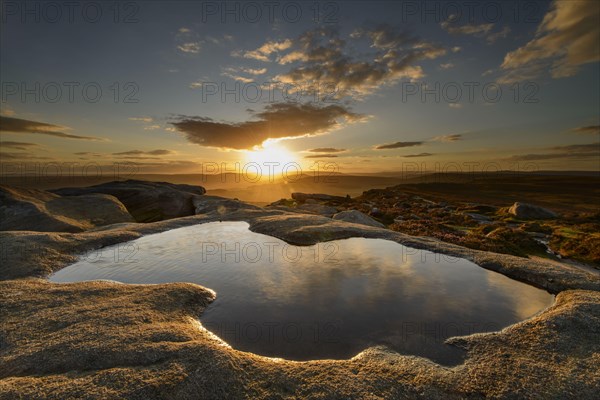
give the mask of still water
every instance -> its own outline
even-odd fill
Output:
[[[482,268],[466,260],[414,249],[387,240],[354,238],[298,247],[269,236],[251,232],[246,222],[216,222],[176,229],[101,249],[81,257],[79,261],[59,271],[49,278],[54,282],[70,282],[105,279],[128,283],[193,282],[215,290],[218,296],[200,318],[204,326],[237,349],[267,356],[297,360],[350,358],[371,345],[384,345],[403,354],[424,356],[446,365],[461,363],[462,351],[443,343],[448,337],[497,330],[533,315],[553,302],[553,296],[546,292]]]

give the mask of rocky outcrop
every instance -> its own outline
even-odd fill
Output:
[[[334,220],[338,220],[375,227],[383,228],[386,226],[379,222],[359,211],[355,210],[348,210],[337,213],[333,217]]]
[[[225,215],[241,209],[248,210],[260,210],[260,207],[259,207],[244,203],[238,200],[230,199],[214,196],[198,196],[193,199],[193,205],[195,209],[195,214],[200,215],[204,214],[211,215]]]
[[[296,209],[306,213],[320,215],[328,217],[331,217],[339,211],[334,207],[324,205],[320,204],[313,204],[307,203],[299,206]]]
[[[304,193],[296,192],[291,194],[291,198],[299,202],[305,202],[309,199],[319,201],[346,201],[347,199],[346,197],[329,195],[327,194],[310,194]]]
[[[435,399],[498,398],[597,399],[600,377],[598,370],[600,319],[600,293],[593,291],[569,291],[558,294],[554,305],[534,317],[496,332],[448,339],[453,345],[468,349],[465,363],[450,370],[423,358],[399,354],[384,347],[370,347],[349,360],[321,360],[299,362],[263,357],[233,349],[205,329],[197,318],[215,297],[214,292],[200,286],[186,283],[150,285],[127,285],[104,281],[57,284],[35,279],[0,282],[0,302],[2,306],[0,367],[0,399],[99,398],[188,399],[194,398],[227,399],[321,398],[326,399]]]
[[[550,219],[555,218],[559,215],[548,209],[538,206],[532,204],[516,202],[509,208],[508,213],[513,215],[520,219]]]
[[[596,398],[600,384],[598,369],[600,349],[600,278],[563,263],[472,250],[425,237],[414,237],[389,230],[355,224],[314,215],[298,214],[247,205],[206,195],[205,202],[195,204],[204,212],[198,215],[147,224],[110,225],[107,229],[77,233],[0,232],[0,249],[4,250],[0,276],[0,398],[145,398],[197,398],[200,392],[204,398],[361,398],[452,399],[475,398]],[[278,237],[291,243],[304,244],[353,237],[364,237],[391,240],[416,248],[469,259],[483,267],[558,294],[554,305],[534,316],[497,332],[450,338],[447,343],[466,349],[464,364],[448,369],[421,357],[403,355],[383,347],[370,347],[350,359],[297,362],[260,356],[235,350],[206,330],[198,319],[215,295],[212,290],[191,284],[128,285],[105,281],[56,284],[34,277],[46,276],[74,261],[81,252],[135,239],[143,235],[222,219],[247,221],[252,231]]]
[[[206,193],[205,189],[199,186],[133,180],[110,182],[94,186],[79,188],[64,188],[51,191],[64,196],[76,196],[84,194],[97,193],[108,194],[114,196],[120,200],[137,222],[151,222],[180,217],[194,215],[196,210],[194,200]]]
[[[125,222],[132,222],[133,218],[122,203],[113,196],[102,194],[92,194],[68,197],[63,197],[56,194],[41,190],[16,188],[0,186],[0,230],[4,231],[11,230],[49,232],[81,232],[95,227]]]
[[[492,220],[490,217],[477,213],[465,213],[465,215],[471,218],[480,224],[488,224],[492,222]]]

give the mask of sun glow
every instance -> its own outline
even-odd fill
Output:
[[[259,147],[247,152],[245,157],[246,167],[249,173],[259,172],[263,176],[280,176],[287,166],[289,169],[290,164],[297,163],[296,157],[287,149],[276,142],[273,142],[268,140]],[[252,166],[251,163],[257,164]],[[296,170],[295,168],[292,172]]]

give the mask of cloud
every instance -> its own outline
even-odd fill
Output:
[[[308,155],[304,157],[307,159],[312,159],[329,158],[336,158],[339,156],[335,154],[316,154],[314,155]]]
[[[269,57],[271,54],[285,50],[292,46],[292,42],[290,39],[286,39],[278,42],[276,41],[269,41],[263,44],[262,46],[255,50],[243,52],[243,53],[235,52],[231,55],[237,56],[241,54],[245,58],[253,59],[266,62],[270,61]]]
[[[288,52],[277,57],[276,62],[281,65],[290,65],[290,71],[277,75],[275,80],[286,84],[306,86],[317,85],[321,88],[335,89],[337,96],[360,95],[370,94],[380,87],[393,84],[402,79],[416,80],[426,76],[418,62],[437,58],[447,53],[446,49],[420,39],[406,31],[398,30],[385,24],[358,29],[343,39],[335,28],[319,28],[307,31],[289,42]],[[373,51],[359,54],[354,49],[365,38]]]
[[[224,73],[223,75],[231,78],[237,81],[244,83],[250,83],[254,81],[252,80],[254,79],[241,76]]]
[[[258,69],[242,67],[237,68],[229,67],[224,69],[221,75],[229,77],[233,79],[244,83],[248,83],[253,82],[252,78],[239,75],[239,73],[243,73],[256,76],[257,75],[261,75],[267,72],[267,68],[256,68]]]
[[[16,113],[9,104],[5,103],[4,102],[2,108],[0,111],[0,115],[11,117],[15,115]]]
[[[177,116],[177,121],[171,123],[178,131],[184,133],[188,141],[202,146],[236,150],[249,149],[260,145],[267,139],[293,138],[325,134],[342,126],[341,119],[346,123],[353,123],[363,121],[366,116],[352,112],[347,108],[339,105],[319,106],[309,103],[276,103],[268,105],[262,112],[253,113],[254,120],[239,123],[225,122],[218,122],[206,117]]]
[[[538,27],[534,38],[523,46],[507,54],[501,66],[506,72],[500,82],[505,83],[511,83],[539,77],[550,71],[551,78],[559,78],[573,76],[578,72],[580,66],[587,63],[596,62],[600,60],[599,48],[600,44],[600,4],[596,1],[555,1],[551,5],[549,10]]]
[[[451,135],[447,135],[437,136],[431,139],[431,141],[450,142],[458,141],[463,139],[461,134],[449,134]]]
[[[454,67],[454,64],[452,63],[442,63],[444,64],[440,64],[440,68],[444,70],[450,69]]]
[[[177,49],[185,53],[197,54],[200,52],[201,48],[201,42],[187,42],[177,46]]]
[[[39,156],[32,153],[26,152],[34,148],[39,147],[39,145],[34,143],[23,142],[7,141],[0,141],[0,149],[5,150],[9,149],[13,150],[22,151],[24,152],[10,152],[0,151],[0,160],[47,160],[52,158]]]
[[[43,157],[28,153],[10,152],[0,152],[0,159],[5,160],[49,160],[52,158],[48,157]]]
[[[143,128],[143,130],[154,130],[159,129],[162,127],[161,126],[157,124],[149,124],[155,121],[152,117],[130,117],[129,120],[138,122],[142,122],[146,125]]]
[[[453,142],[458,141],[463,139],[463,134],[452,134],[448,135],[437,136],[432,138],[424,141],[416,141],[398,142],[386,144],[378,145],[375,146],[374,149],[379,150],[394,149],[410,147],[419,146],[426,144],[426,142]],[[405,157],[415,157],[419,156],[432,155],[429,153],[422,153],[420,154],[404,156]]]
[[[506,159],[506,160],[511,161],[537,161],[555,159],[578,159],[595,158],[600,157],[600,151],[593,153],[584,152],[578,153],[554,153],[536,154],[532,154],[516,155]]]
[[[134,121],[138,121],[148,123],[153,122],[153,118],[149,117],[130,117],[129,120]]]
[[[594,143],[562,146],[558,146],[547,148],[553,152],[547,153],[541,153],[529,154],[515,155],[506,159],[509,161],[537,161],[555,159],[589,159],[600,158],[600,142]]]
[[[198,54],[202,49],[204,44],[207,43],[215,45],[220,45],[226,42],[233,41],[233,36],[229,35],[223,35],[221,38],[212,36],[202,36],[197,32],[187,27],[180,27],[175,35],[175,40],[177,44],[176,48],[181,52],[189,54]]]
[[[511,31],[511,29],[509,26],[505,26],[502,30],[488,35],[486,39],[489,44],[493,44],[494,43],[499,39],[508,37],[508,35]]]
[[[70,129],[71,128],[46,123],[27,120],[3,116],[0,116],[0,131],[16,133],[35,134],[40,134],[63,138],[98,141],[103,140],[103,139],[95,137],[72,135],[61,131]]]
[[[595,143],[587,144],[581,144],[562,146],[557,146],[549,148],[555,151],[562,151],[569,152],[573,151],[578,152],[596,152],[600,151],[600,141]]]
[[[415,42],[417,40],[407,31],[395,31],[391,26],[382,24],[371,30],[356,30],[353,36],[357,38],[365,35],[371,38],[373,47],[381,49],[394,49],[411,42]]]
[[[600,125],[593,125],[589,126],[584,126],[571,129],[571,132],[579,134],[590,134],[594,135],[596,134],[600,134]]]
[[[136,150],[132,150],[123,152],[113,153],[113,155],[120,156],[131,156],[152,155],[152,156],[169,155],[174,154],[174,152],[170,150],[158,149],[156,150],[148,151]]]
[[[423,145],[424,141],[409,141],[407,142],[397,142],[388,144],[384,144],[375,146],[375,150],[394,149],[401,148],[418,146]]]
[[[206,40],[211,43],[218,45],[223,43],[224,42],[229,42],[234,40],[234,37],[230,35],[223,35],[223,37],[222,38],[218,38],[211,36],[206,36]]]
[[[442,28],[451,34],[458,35],[460,34],[465,35],[474,35],[479,36],[486,35],[493,29],[494,25],[493,23],[481,24],[480,25],[470,24],[460,26],[456,26],[450,21],[445,21],[440,24]]]
[[[160,157],[152,156],[127,156],[127,160],[158,160],[162,159]]]
[[[83,156],[100,157],[104,156],[103,155],[98,153],[93,152],[89,152],[85,151],[87,152],[77,152],[73,153],[74,155]]]
[[[346,150],[347,149],[332,148],[328,147],[330,148],[316,148],[307,150],[308,152],[317,153],[334,153],[345,152]]]
[[[253,75],[259,75],[264,74],[268,71],[267,70],[266,68],[252,69],[254,68],[246,68],[242,67],[241,66],[240,71],[246,73]]]
[[[412,154],[403,156],[403,157],[408,158],[426,157],[434,155],[435,154],[429,153],[421,153],[419,154]]]
[[[0,144],[0,148],[4,148],[2,149],[8,148],[18,150],[27,150],[32,147],[37,147],[40,145],[33,143],[22,142],[6,141],[1,141]]]
[[[198,35],[189,28],[185,27],[180,27],[175,36],[176,42],[178,43],[176,47],[180,52],[188,54],[198,54],[202,47],[203,41],[199,39]]]
[[[492,32],[495,25],[494,23],[476,24],[457,25],[458,20],[455,16],[451,16],[448,20],[441,23],[440,25],[444,30],[453,35],[472,35],[478,37],[485,37],[488,44],[493,44],[499,39],[506,38],[512,29],[508,26],[503,27],[500,31]]]

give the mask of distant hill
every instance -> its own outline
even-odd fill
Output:
[[[235,173],[210,175],[194,174],[141,174],[124,178],[181,184],[201,185],[207,189],[208,194],[238,199],[257,204],[269,203],[284,198],[290,198],[292,192],[325,193],[344,196],[348,195],[355,197],[370,189],[381,189],[402,184],[403,190],[423,193],[435,197],[453,196],[460,198],[476,197],[494,203],[508,204],[512,201],[527,201],[549,205],[553,202],[559,202],[565,206],[585,203],[588,209],[596,199],[600,205],[600,173],[592,171],[540,171],[532,173],[524,173],[509,171],[490,173],[405,173],[392,171],[378,174],[326,174],[319,176],[305,174],[295,179],[286,180],[274,179],[272,183],[264,176],[262,182],[254,183],[247,177]],[[27,188],[46,189],[89,186],[116,180],[114,176],[108,174],[104,176],[73,176],[51,177],[27,176],[22,177],[0,176],[0,184]]]

